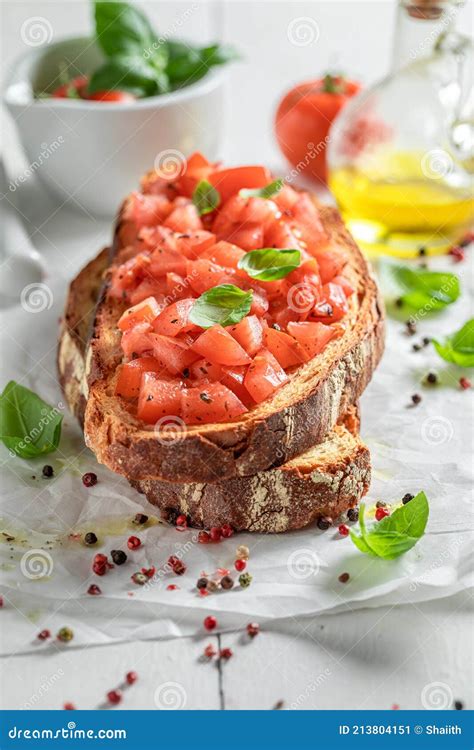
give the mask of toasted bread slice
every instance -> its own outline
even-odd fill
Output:
[[[194,526],[208,528],[228,523],[235,529],[263,532],[280,532],[304,527],[323,515],[336,519],[339,514],[356,505],[367,490],[370,482],[370,453],[357,434],[359,423],[356,407],[350,407],[342,420],[319,445],[277,468],[248,477],[238,477],[212,484],[178,483],[156,480],[131,481],[132,485],[168,516],[178,513],[186,514]],[[88,338],[101,283],[101,277],[108,264],[108,253],[105,249],[81,271],[71,284],[61,330],[58,354],[58,365],[61,386],[71,410],[83,425],[87,385],[85,375]]]
[[[112,299],[105,294],[114,260],[121,247],[122,225],[119,221],[101,301],[97,307],[87,358],[87,402],[84,421],[85,440],[100,461],[113,470],[135,480],[160,478],[168,481],[213,482],[232,476],[248,476],[286,462],[321,442],[351,405],[356,402],[368,383],[383,351],[383,309],[373,277],[366,261],[342,222],[337,210],[324,206],[319,213],[331,246],[344,249],[350,260],[344,274],[356,292],[350,299],[350,309],[344,319],[346,326],[343,336],[329,343],[323,353],[294,371],[289,380],[273,396],[230,423],[191,425],[177,439],[167,431],[159,433],[136,418],[125,401],[114,395],[118,366],[122,360],[119,331],[116,324],[126,305],[120,300]]]

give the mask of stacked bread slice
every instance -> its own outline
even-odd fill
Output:
[[[162,510],[164,517],[172,518],[185,513],[190,525],[203,528],[229,524],[236,530],[280,532],[303,527],[324,516],[334,519],[358,503],[370,484],[370,453],[359,437],[358,399],[369,382],[383,351],[383,309],[371,271],[335,209],[322,207],[321,219],[334,247],[343,247],[349,258],[346,274],[356,293],[352,296],[344,334],[329,344],[322,354],[300,367],[275,395],[233,422],[190,426],[182,434],[158,433],[140,422],[115,395],[114,385],[122,355],[116,323],[124,309],[121,301],[108,298],[105,294],[110,266],[123,244],[126,224],[119,218],[113,248],[102,251],[71,283],[59,339],[58,366],[61,386],[70,407],[83,426],[86,443],[102,463],[127,478],[134,487]]]

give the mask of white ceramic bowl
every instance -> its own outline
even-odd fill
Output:
[[[65,40],[28,52],[14,67],[4,93],[4,101],[15,122],[31,168],[49,190],[62,201],[74,206],[75,201],[94,215],[113,215],[126,194],[136,187],[142,174],[169,159],[171,162],[198,150],[215,159],[220,146],[224,116],[224,83],[225,69],[214,69],[198,82],[171,93],[122,104],[70,99],[35,99],[31,92],[46,89],[57,74],[59,61],[74,60],[77,71],[87,74],[96,67],[102,54],[89,39],[78,38]]]

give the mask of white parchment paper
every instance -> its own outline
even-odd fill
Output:
[[[138,511],[154,516],[156,511],[122,479],[97,464],[92,453],[85,449],[80,431],[65,407],[60,451],[32,462],[10,457],[1,445],[2,477],[0,562],[3,599],[1,653],[16,653],[48,647],[37,640],[37,633],[46,627],[54,634],[65,624],[74,630],[74,640],[64,648],[142,638],[170,638],[203,632],[202,619],[209,613],[215,614],[222,629],[238,629],[253,619],[258,622],[445,597],[472,585],[472,392],[459,389],[459,376],[473,374],[442,362],[431,346],[414,354],[411,345],[425,335],[441,336],[455,330],[472,315],[472,282],[468,277],[468,263],[454,266],[448,258],[430,264],[460,273],[463,286],[462,299],[440,314],[421,320],[417,337],[408,338],[401,323],[389,320],[386,351],[382,363],[362,400],[362,434],[372,452],[373,482],[366,502],[371,506],[378,499],[396,503],[407,492],[425,491],[431,504],[427,534],[412,551],[392,562],[366,557],[334,529],[324,533],[315,528],[284,535],[239,535],[216,545],[196,544],[197,531],[180,532],[158,523],[142,531],[130,523]],[[19,305],[1,315],[2,387],[11,377],[36,391],[51,404],[65,406],[55,377],[55,354],[58,325],[66,291],[64,278],[95,252],[97,245],[81,243],[77,231],[71,241],[65,232],[45,283],[51,294],[41,311],[32,312]],[[220,567],[232,570],[237,543],[250,547],[248,570],[254,577],[250,588],[239,588],[202,598],[194,587],[201,572],[212,574]],[[111,549],[126,549],[129,561],[100,578],[91,572],[91,562],[96,551],[110,553]],[[130,581],[133,572],[154,565],[158,572],[152,583],[141,588]],[[162,568],[171,554],[180,554],[188,569],[180,578]],[[94,530],[101,540],[97,548],[88,548],[69,535],[79,535]],[[430,368],[440,375],[441,385],[428,388],[419,382]],[[100,479],[95,487],[85,489],[80,478],[85,471],[95,471]],[[135,552],[128,552],[125,541],[132,532],[140,537],[143,546]],[[45,480],[40,472],[45,462],[54,466],[55,477]],[[89,584],[99,584],[102,596],[87,595]],[[418,407],[408,407],[413,392],[423,395]],[[343,585],[337,580],[341,572],[350,572],[350,581]],[[74,263],[60,262],[70,251]],[[177,584],[178,590],[167,590],[168,584]]]

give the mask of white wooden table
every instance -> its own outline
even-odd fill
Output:
[[[2,658],[0,668],[0,700],[2,708],[60,708],[66,700],[81,708],[101,707],[106,692],[119,684],[128,670],[136,670],[140,680],[124,693],[123,708],[155,708],[159,705],[192,709],[269,709],[279,705],[286,709],[389,708],[394,704],[411,709],[423,708],[422,691],[435,703],[440,695],[441,707],[450,707],[453,700],[461,700],[471,708],[472,597],[466,592],[455,597],[422,604],[364,610],[306,620],[292,620],[276,627],[268,626],[251,642],[240,633],[158,642],[139,642],[84,649],[57,650],[54,646],[37,654]],[[200,3],[199,21],[182,30],[183,35],[202,39],[220,29],[243,50],[244,62],[232,72],[232,92],[239,92],[231,102],[226,152],[229,161],[266,161],[274,164],[278,158],[271,136],[271,117],[279,93],[292,82],[321,73],[328,64],[343,69],[366,82],[387,70],[393,1],[381,2],[290,2],[229,2],[221,26],[211,12],[212,3]],[[51,258],[65,231],[72,233],[77,252],[61,270],[66,280],[76,272],[80,256],[92,256],[109,235],[109,226],[65,209],[48,217],[39,203],[29,206],[29,229],[39,250]],[[57,38],[70,32],[80,33],[88,30],[89,10],[87,2],[41,2],[41,15],[51,20]],[[38,2],[16,3],[4,2],[6,57],[10,61],[23,50],[19,30],[25,20],[39,13]],[[300,16],[317,18],[321,36],[316,46],[281,48],[289,21]],[[171,26],[181,4],[150,2],[145,7],[162,29]],[[234,655],[227,663],[203,662],[200,657],[206,644],[232,648]],[[357,33],[354,37],[354,25],[340,21],[355,12]],[[8,132],[6,150],[11,154],[13,149]]]

